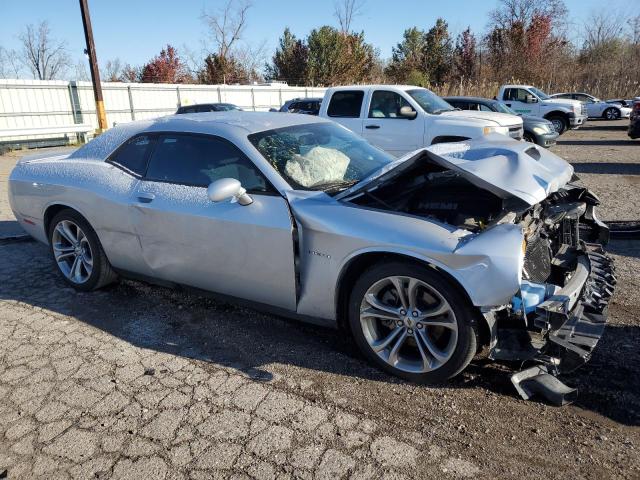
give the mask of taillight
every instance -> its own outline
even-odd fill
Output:
[[[633,105],[633,112],[636,114],[640,114],[640,101],[635,101]]]

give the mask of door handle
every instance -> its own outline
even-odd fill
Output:
[[[378,129],[381,127],[378,125],[366,125],[365,128],[368,129]]]
[[[137,198],[140,203],[148,203],[152,202],[155,198],[155,194],[145,192],[141,192],[137,194]]]

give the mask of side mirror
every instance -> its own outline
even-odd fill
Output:
[[[526,103],[536,103],[538,102],[538,98],[530,94],[529,94],[527,95],[526,96]]]
[[[242,206],[250,205],[254,200],[246,192],[246,191],[238,180],[231,178],[225,178],[212,182],[207,189],[207,194],[210,200],[214,202],[219,202],[228,199],[232,199],[232,201],[236,201]]]
[[[417,117],[417,112],[410,106],[404,105],[406,106],[401,107],[399,112],[401,117],[409,119],[413,119]]]

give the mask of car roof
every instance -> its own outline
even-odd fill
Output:
[[[335,91],[348,90],[359,90],[378,89],[397,90],[404,91],[418,89],[422,89],[429,90],[425,88],[413,85],[401,85],[379,84],[375,84],[371,85],[348,85],[346,86],[332,87],[327,90]]]

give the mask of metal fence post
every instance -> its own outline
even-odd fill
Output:
[[[134,106],[133,101],[131,86],[129,85],[127,87],[128,95],[130,110],[131,120],[135,122],[135,110]]]
[[[177,98],[177,104],[179,108],[181,105],[181,95],[180,91],[179,86],[176,86]]]
[[[221,91],[221,87],[219,86],[217,87],[218,101],[219,103],[222,102]]]
[[[280,87],[279,90],[279,103],[278,107],[281,107],[283,105],[282,96],[282,87]]]
[[[251,87],[251,92],[252,110],[255,111],[256,111],[255,98],[254,93],[254,89],[255,88]]]

